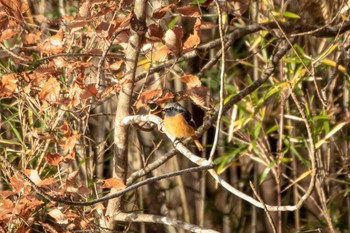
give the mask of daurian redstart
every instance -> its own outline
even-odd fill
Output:
[[[181,138],[193,137],[192,138],[199,151],[203,151],[203,147],[199,141],[195,134],[195,124],[192,118],[192,117],[191,113],[187,111],[184,107],[177,103],[168,103],[164,108],[165,115],[164,120],[164,126],[167,133],[174,137]]]

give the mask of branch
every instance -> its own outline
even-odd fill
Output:
[[[238,190],[232,186],[224,180],[217,174],[215,170],[209,169],[208,171],[217,182],[228,191],[235,195],[259,208],[264,208],[264,205],[250,196]],[[184,155],[193,162],[201,166],[212,166],[213,164],[209,161],[195,155],[191,151],[185,147],[183,143],[175,138],[169,135],[165,132],[169,139],[173,142],[176,149],[177,150]],[[149,122],[153,123],[157,125],[159,130],[164,132],[163,122],[162,119],[155,115],[136,115],[132,116],[128,116],[123,119],[122,124],[134,124],[142,122]],[[293,211],[297,209],[297,206],[293,205],[294,206],[275,206],[265,205],[269,211]]]
[[[147,184],[152,183],[164,179],[193,172],[198,172],[212,168],[213,164],[208,165],[199,167],[194,167],[181,170],[164,174],[156,177],[152,177],[127,187],[127,188],[117,191],[112,194],[104,196],[104,197],[85,202],[79,201],[72,201],[61,198],[55,197],[48,194],[34,183],[30,178],[21,171],[17,169],[10,163],[7,160],[4,156],[0,155],[0,159],[11,171],[20,175],[24,180],[28,182],[31,187],[40,195],[44,198],[50,201],[68,205],[73,206],[89,206],[106,201],[119,197],[127,193]]]
[[[235,28],[231,33],[224,37],[227,42],[225,45],[225,48],[229,48],[226,46],[232,46],[234,40],[259,31],[266,30],[281,29],[290,37],[297,37],[301,35],[292,35],[298,33],[306,33],[311,36],[323,38],[324,37],[332,37],[343,33],[350,30],[350,21],[346,21],[342,22],[337,25],[333,26],[327,26],[320,29],[321,26],[317,25],[310,25],[302,23],[282,22],[278,21],[276,22],[270,22],[258,24],[254,24],[241,28]],[[139,81],[144,78],[148,75],[161,71],[177,63],[193,58],[197,56],[197,51],[205,51],[217,47],[221,45],[221,39],[219,38],[217,39],[197,47],[196,50],[190,51],[184,54],[180,58],[172,59],[154,67],[147,71],[143,72],[136,76],[135,82]],[[221,51],[217,56],[218,58],[221,54]]]
[[[170,226],[193,232],[210,233],[218,233],[217,231],[209,229],[202,228],[196,225],[191,224],[171,218],[162,216],[148,214],[126,213],[119,213],[115,216],[114,220],[116,221],[133,222],[140,222],[144,223],[146,222],[151,223],[155,223],[164,224]]]

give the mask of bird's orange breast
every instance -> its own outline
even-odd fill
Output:
[[[180,114],[178,114],[174,116],[169,116],[165,117],[164,122],[164,126],[168,134],[169,134],[174,137],[183,138],[190,137],[195,135],[195,131],[192,126],[190,126],[183,116]]]

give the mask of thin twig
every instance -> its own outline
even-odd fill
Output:
[[[222,21],[222,15],[220,7],[218,0],[214,0],[217,8],[219,21],[219,29],[221,44],[221,62],[220,83],[219,104],[219,108],[218,115],[216,125],[215,134],[212,147],[209,156],[209,161],[213,161],[213,159],[216,149],[218,142],[220,129],[221,127],[221,120],[223,112],[224,98],[224,91],[225,85],[224,81],[225,67],[225,46]]]
[[[5,46],[1,43],[0,42],[0,47],[9,54],[13,57],[24,62],[29,62],[29,59],[24,58],[16,54],[10,50]]]
[[[258,194],[252,182],[250,181],[249,183],[254,193],[254,194],[258,200],[262,203],[263,207],[264,210],[266,214],[271,227],[274,233],[277,233],[275,225],[271,216],[268,210],[267,209],[265,204],[263,200]]]
[[[156,177],[152,177],[139,182],[128,187],[113,194],[104,196],[104,197],[85,202],[79,201],[72,201],[61,198],[55,197],[50,195],[44,191],[39,187],[26,175],[22,171],[18,170],[11,164],[7,160],[4,156],[0,155],[0,159],[11,171],[20,175],[23,179],[27,181],[34,190],[40,195],[46,199],[51,201],[68,205],[73,206],[88,206],[107,201],[121,196],[125,194],[130,191],[132,191],[147,184],[164,179],[193,172],[197,172],[210,169],[214,166],[211,164],[199,167],[194,167],[181,170],[164,174]]]

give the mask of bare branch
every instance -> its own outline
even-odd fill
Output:
[[[191,224],[171,218],[162,216],[148,214],[126,213],[118,213],[115,217],[115,221],[136,222],[140,222],[157,223],[175,227],[181,229],[193,232],[210,233],[218,233],[218,231],[203,228],[196,225]]]

